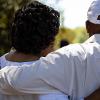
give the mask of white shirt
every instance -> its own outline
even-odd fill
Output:
[[[4,81],[3,82],[1,78],[0,80],[1,84],[0,85],[1,86],[0,89],[0,100],[68,100],[68,96],[64,94],[57,89],[54,88],[50,86],[47,86],[47,88],[51,90],[51,92],[45,93],[40,93],[42,92],[36,93],[32,93],[32,92],[28,94],[29,93],[21,93],[21,92],[14,89],[12,89],[14,88],[10,86],[9,83],[3,83]],[[20,66],[24,66],[22,65],[28,66],[34,63],[35,63],[35,61],[27,62],[14,62],[6,60],[5,56],[8,54],[6,54],[1,57],[0,58],[0,67],[3,68],[6,66],[17,66],[15,67]],[[43,85],[43,82],[42,83]],[[24,83],[23,84],[24,86]]]
[[[44,57],[32,64],[28,66],[28,65],[11,66],[6,67],[0,71],[0,91],[1,89],[2,91],[4,86],[7,90],[10,87],[17,91],[25,93],[52,93],[52,89],[49,88],[52,87],[59,90],[68,95],[72,96],[72,99],[75,100],[79,100],[82,96],[82,98],[87,96],[95,90],[100,87],[100,77],[99,79],[100,73],[100,36],[99,34],[95,34],[95,35],[89,38],[85,43],[81,44],[73,44],[62,48],[56,51],[51,53],[45,57]],[[6,90],[3,91],[7,92],[6,91]]]

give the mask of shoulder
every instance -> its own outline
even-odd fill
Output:
[[[79,43],[75,44],[71,44],[60,49],[59,49],[56,51],[54,52],[57,52],[61,54],[68,56],[66,57],[71,57],[84,56],[86,54],[86,50],[84,46],[82,45],[84,44],[80,44]]]
[[[41,60],[45,60],[45,62],[52,63],[52,64],[54,63],[58,64],[57,63],[59,64],[60,63],[69,63],[73,61],[75,61],[76,58],[77,61],[81,60],[81,61],[85,59],[86,57],[86,52],[84,48],[81,44],[72,44],[67,46],[66,46],[55,51],[49,54],[44,58]]]

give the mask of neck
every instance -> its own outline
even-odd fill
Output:
[[[22,62],[35,61],[39,59],[40,57],[32,55],[33,54],[28,54],[20,53],[16,51],[12,51],[14,52],[10,52],[7,56],[6,54],[6,59],[10,61],[18,62]]]
[[[91,37],[91,36],[96,34],[100,34],[100,32],[96,32],[92,33],[89,33],[89,37]]]

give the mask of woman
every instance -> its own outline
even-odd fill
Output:
[[[12,45],[11,46],[15,49],[4,55],[0,58],[0,64],[1,68],[5,67],[6,66],[13,66],[13,65],[17,67],[20,65],[22,65],[26,64],[27,66],[33,64],[33,63],[38,66],[38,62],[39,58],[47,55],[48,53],[53,51],[53,45],[55,37],[58,32],[59,28],[59,13],[52,8],[51,8],[36,1],[34,2],[29,4],[18,10],[15,15],[14,19],[11,26],[11,41]],[[12,87],[5,91],[4,89],[0,90],[1,94],[0,96],[0,100],[67,100],[68,98],[68,97],[58,90],[50,86],[48,86],[48,90],[43,93],[42,93],[40,88],[40,92],[31,93],[31,89],[27,94],[27,91],[24,93],[19,92],[16,88],[16,90],[12,88]],[[23,78],[25,78],[24,75]],[[49,90],[50,92],[47,91]],[[5,86],[7,86],[6,84]]]

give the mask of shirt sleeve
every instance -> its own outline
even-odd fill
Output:
[[[51,93],[59,91],[59,90],[64,93],[68,95],[70,94],[72,85],[72,76],[71,74],[73,73],[72,70],[73,69],[71,65],[72,64],[70,58],[71,60],[69,53],[67,57],[63,52],[64,52],[62,48],[60,51],[57,51],[50,54],[46,57],[41,58],[41,59],[34,64],[27,66],[29,65],[15,66],[7,66],[0,71],[0,77],[3,81],[2,85],[3,84],[5,83],[10,85],[14,89],[20,92],[29,93]],[[66,73],[66,64],[69,67]],[[66,78],[67,80],[67,81],[65,80]],[[65,60],[66,58],[66,62]]]
[[[70,59],[72,59],[70,54],[68,50],[66,55],[65,53],[65,49],[64,51],[62,48],[60,52],[59,50],[48,55],[46,58],[42,59],[41,60],[40,66],[39,67],[39,71],[38,69],[40,76],[40,78],[48,84],[58,89],[66,94],[71,95],[73,84],[73,80],[74,82],[73,78],[74,78],[73,76],[74,72],[73,65],[73,61]]]
[[[47,93],[55,93],[60,92],[58,91],[65,93],[63,94],[71,95],[72,97],[73,93],[75,96],[82,96],[83,86],[85,75],[85,71],[83,66],[79,66],[79,65],[83,65],[81,61],[81,58],[78,58],[78,54],[72,55],[71,50],[75,51],[75,47],[73,48],[67,47],[65,47],[51,53],[45,57],[40,58],[40,60],[39,60],[34,63],[30,65],[24,65],[26,64],[19,66],[7,66],[0,71],[0,77],[3,81],[2,84],[8,84],[14,89],[19,92],[28,93],[36,93],[40,94]],[[2,85],[1,88],[3,87]],[[1,85],[1,81],[0,83]]]

